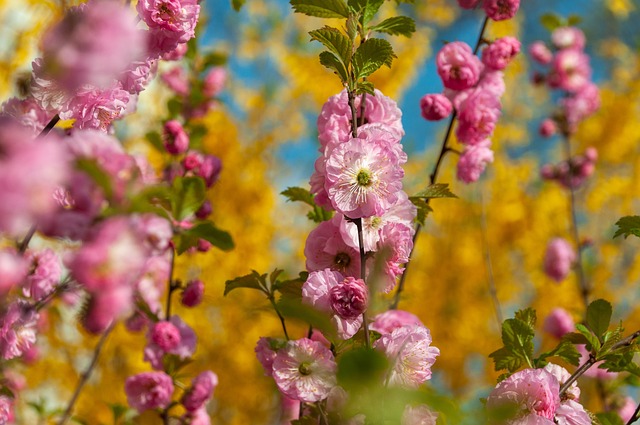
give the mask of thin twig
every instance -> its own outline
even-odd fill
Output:
[[[40,138],[46,136],[55,126],[60,120],[60,117],[57,113],[48,123],[39,134],[36,138]]]
[[[452,132],[454,123],[457,116],[457,111],[454,110],[449,119],[448,125],[441,146],[440,152],[430,176],[430,184],[432,185],[436,183],[441,164],[444,158],[448,152],[453,151],[447,145]],[[403,290],[407,274],[408,266],[411,262],[416,245],[416,242],[418,235],[422,228],[421,224],[416,224],[415,231],[413,239],[414,243],[409,255],[404,271],[400,278],[394,297],[394,301],[391,305],[390,309],[396,309],[399,303],[400,295]],[[486,16],[482,24],[480,31],[474,50],[474,54],[477,54],[484,39],[484,31],[485,33],[489,20]],[[425,201],[429,204],[429,198]]]
[[[640,402],[634,412],[634,413],[631,417],[626,424],[626,425],[630,425],[637,421],[638,420],[638,416],[640,412]]]
[[[173,275],[175,264],[175,248],[171,245],[171,256],[170,269],[168,281],[168,291],[166,305],[166,320],[168,321],[170,318],[172,294],[176,287],[173,280]]]
[[[362,219],[358,217],[354,222],[357,228],[359,245],[360,257],[360,277],[364,282],[366,287],[367,284],[366,273],[366,259],[363,238]],[[365,343],[367,348],[370,348],[371,344],[367,320],[366,310],[363,314],[363,323],[365,338]]]
[[[70,418],[75,404],[84,386],[90,377],[96,365],[102,349],[109,335],[115,326],[112,324],[102,335],[94,351],[93,357],[89,366],[81,376],[81,378],[65,411],[62,417],[58,423],[58,425],[65,425]]]

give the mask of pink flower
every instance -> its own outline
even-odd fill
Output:
[[[603,368],[598,367],[604,362],[601,361],[597,362],[584,373],[584,376],[604,380],[608,380],[616,378],[618,376],[618,372],[610,372]],[[585,344],[580,344],[575,346],[580,355],[580,364],[584,364],[589,358],[590,354],[587,350]]]
[[[332,388],[336,386],[336,372],[337,366],[331,351],[318,342],[305,338],[288,342],[286,346],[277,353],[273,363],[273,377],[280,391],[285,395],[290,398],[304,402],[311,403],[325,399],[329,394]]]
[[[551,39],[554,46],[558,49],[576,49],[580,50],[584,49],[586,42],[585,34],[579,29],[575,27],[559,27],[554,30],[551,35]]]
[[[565,239],[559,238],[554,238],[548,244],[544,260],[544,270],[547,275],[548,276],[557,282],[563,281],[567,276],[577,257],[573,248]]]
[[[588,82],[579,90],[571,96],[568,96],[561,99],[560,103],[568,122],[570,126],[570,130],[575,131],[575,127],[578,123],[594,113],[600,108],[600,100],[599,89],[594,83]]]
[[[204,283],[200,280],[193,280],[188,282],[182,294],[181,301],[182,304],[187,307],[194,307],[198,305],[202,302],[204,291]]]
[[[401,425],[436,425],[438,414],[432,411],[428,406],[424,405],[419,405],[414,407],[407,405],[404,410],[401,422]]]
[[[98,129],[106,132],[114,121],[124,116],[131,96],[127,91],[123,90],[121,84],[119,83],[111,88],[101,89],[93,88],[88,86],[77,92],[69,104],[70,111],[60,116],[64,119],[75,119],[74,128],[85,129]]]
[[[13,97],[3,103],[1,108],[0,117],[5,116],[11,117],[21,125],[30,129],[33,133],[35,135],[39,134],[50,120],[50,114],[46,111],[32,98],[20,99]]]
[[[373,346],[386,354],[391,364],[387,377],[387,382],[392,385],[404,386],[411,388],[416,388],[431,378],[431,368],[440,352],[438,348],[431,346],[432,339],[429,330],[421,325],[406,325],[382,336]]]
[[[0,295],[4,295],[14,287],[21,283],[28,273],[28,263],[13,248],[6,248],[1,250],[0,251]]]
[[[215,97],[219,95],[222,91],[227,77],[227,73],[224,67],[218,66],[211,68],[205,77],[203,83],[203,94],[207,97]]]
[[[501,106],[499,98],[490,91],[479,88],[470,93],[465,100],[461,102],[458,108],[458,125],[456,129],[456,135],[459,141],[464,144],[474,145],[482,142],[486,139],[491,136],[501,113]]]
[[[172,50],[162,55],[161,59],[167,61],[177,61],[183,58],[186,53],[188,49],[187,43],[180,43]]]
[[[476,87],[479,89],[484,90],[494,96],[498,99],[503,95],[506,89],[504,78],[504,73],[498,70],[494,70],[488,67],[485,67],[480,76],[480,79]]]
[[[117,319],[127,316],[133,312],[133,291],[131,287],[127,286],[117,286],[119,287],[107,288],[99,292],[90,293],[91,296],[82,323],[86,330],[94,334],[98,334],[104,331]]]
[[[60,22],[48,31],[44,36],[42,44],[45,68],[50,77],[58,81],[72,93],[85,84],[106,87],[135,61],[141,60],[145,53],[144,49],[146,41],[143,33],[136,28],[135,18],[128,7],[118,2],[93,0],[81,6],[71,8]]]
[[[290,425],[293,420],[299,419],[300,415],[300,409],[301,405],[300,401],[290,398],[283,394],[281,394],[281,410],[280,425]]]
[[[155,324],[151,330],[151,341],[164,351],[167,352],[177,347],[181,341],[180,333],[177,327],[170,322],[166,321],[160,321]]]
[[[490,409],[497,408],[501,406],[510,405],[518,408],[519,414],[515,417],[522,418],[529,414],[540,416],[547,419],[553,420],[556,410],[560,406],[559,387],[558,380],[550,373],[543,369],[525,369],[515,373],[506,379],[502,381],[496,386],[487,399],[487,407]]]
[[[442,94],[427,94],[421,98],[420,102],[421,112],[424,119],[431,121],[438,121],[450,115],[453,108],[451,101]]]
[[[552,119],[550,118],[546,118],[548,119],[543,120],[539,128],[539,134],[544,137],[550,137],[555,134],[557,133],[557,126],[556,122]]]
[[[480,0],[458,0],[458,3],[461,8],[466,9],[472,9],[476,7]]]
[[[187,151],[189,147],[189,136],[187,135],[179,121],[175,120],[169,120],[164,125],[164,143],[165,147],[170,154],[177,155],[181,154]]]
[[[44,62],[42,58],[37,58],[32,63],[32,74],[30,91],[38,106],[52,116],[57,113],[67,110],[71,97],[66,88],[58,81],[54,80],[51,76],[47,75]]]
[[[501,70],[505,69],[511,60],[520,52],[521,44],[516,38],[508,36],[497,39],[482,50],[482,61],[485,66],[497,70]]]
[[[5,425],[14,423],[14,403],[12,399],[5,395],[0,395],[0,425]]]
[[[194,412],[203,407],[208,400],[212,397],[214,389],[218,386],[218,378],[216,374],[210,371],[201,372],[196,378],[193,379],[191,386],[184,394],[181,401],[186,410],[190,412]]]
[[[188,425],[211,425],[211,420],[205,408],[203,407],[193,412],[188,412],[183,416],[183,420],[188,420]]]
[[[573,400],[567,400],[562,402],[556,411],[555,422],[559,425],[591,425],[592,421],[589,415],[581,404]]]
[[[381,230],[379,243],[377,251],[385,251],[388,256],[385,259],[384,271],[388,278],[388,282],[383,291],[388,294],[395,286],[396,280],[404,271],[403,265],[408,262],[410,253],[413,248],[413,239],[414,231],[412,226],[402,223],[390,223]]]
[[[195,351],[197,339],[194,331],[177,315],[173,315],[168,321],[179,331],[179,343],[172,348],[164,349],[151,338],[148,339],[148,343],[144,350],[144,360],[149,362],[154,369],[159,370],[163,368],[162,359],[165,354],[171,354],[177,356],[183,360],[191,357]]]
[[[514,17],[518,10],[520,4],[520,0],[483,0],[483,8],[488,17],[493,20],[498,21],[510,19]]]
[[[575,330],[575,324],[571,315],[565,310],[561,308],[554,308],[551,312],[545,319],[543,326],[544,330],[559,339],[566,334]]]
[[[163,372],[145,372],[127,378],[125,385],[125,390],[127,397],[128,404],[139,412],[143,412],[148,410],[167,407],[170,403],[174,390],[174,386],[171,377]]]
[[[572,375],[564,368],[558,365],[552,363],[548,363],[543,369],[547,371],[553,375],[557,380],[561,387]],[[577,385],[577,382],[573,382],[566,391],[563,397],[571,399],[578,400],[580,396],[581,392]]]
[[[36,340],[36,327],[39,316],[37,312],[25,302],[21,300],[17,300],[9,305],[8,309],[4,315],[0,320],[0,352],[5,360],[12,359],[21,356],[31,349]]]
[[[31,226],[49,218],[57,206],[53,196],[56,189],[64,184],[69,174],[69,158],[54,134],[35,140],[31,131],[17,124],[8,118],[0,118],[0,187],[0,231],[12,236],[22,238]]]
[[[536,41],[529,46],[529,53],[534,60],[539,63],[544,65],[548,64],[552,61],[553,57],[553,53],[549,49],[544,42],[540,41]]]
[[[329,300],[332,310],[343,319],[354,319],[363,314],[367,307],[368,303],[368,290],[365,282],[361,279],[356,279],[352,277],[346,277],[342,283],[331,288],[329,292]]]
[[[617,409],[617,413],[625,424],[632,418],[634,414],[637,407],[637,403],[630,397],[628,396],[624,398],[624,404]]]
[[[195,36],[195,27],[199,18],[200,7],[195,0],[140,0],[137,5],[137,10],[142,20],[148,25],[150,29],[160,30],[165,33],[170,35],[176,39],[176,44],[181,43],[185,43]]]
[[[493,152],[488,146],[489,143],[483,143],[466,147],[458,162],[457,169],[457,176],[459,180],[467,183],[471,183],[477,181],[485,169],[487,163],[492,163],[494,158]]]
[[[358,250],[346,244],[340,232],[340,224],[341,216],[336,215],[331,220],[320,223],[308,236],[305,245],[304,252],[306,259],[306,267],[309,272],[320,270],[328,268],[332,270],[340,271],[343,275],[357,277],[360,272],[360,256]]]
[[[62,274],[62,266],[59,258],[53,250],[49,249],[45,249],[37,252],[33,251],[28,252],[26,258],[30,263],[30,272],[23,287],[23,293],[25,297],[31,297],[36,301],[43,299],[53,291],[60,281]]]
[[[154,77],[156,73],[158,65],[157,60],[148,60],[144,61],[132,62],[128,69],[125,70],[119,79],[123,89],[127,91],[131,94],[138,94],[144,90]]]
[[[176,66],[169,71],[161,74],[160,78],[169,88],[178,94],[184,96],[188,95],[189,91],[189,85],[188,78],[186,74],[181,66]]]
[[[478,81],[482,66],[481,62],[473,53],[469,45],[463,42],[452,42],[446,44],[438,53],[436,59],[438,73],[442,80],[445,87],[455,90],[463,90],[474,86]]]
[[[563,49],[556,53],[551,64],[552,69],[548,79],[549,85],[554,88],[559,88],[567,91],[573,93],[580,90],[589,83],[591,76],[591,69],[589,61],[589,56],[582,51],[575,49]]]
[[[169,247],[173,236],[173,230],[169,221],[166,219],[154,214],[149,213],[133,217],[135,227],[142,239],[143,243],[150,253],[157,255],[165,253]]]
[[[400,328],[406,325],[419,325],[424,326],[418,317],[411,313],[401,310],[389,310],[375,316],[372,323],[369,325],[369,329],[380,333],[381,334],[390,334],[396,329]]]
[[[276,356],[277,351],[284,346],[283,342],[274,338],[264,337],[260,337],[254,350],[257,358],[263,367],[265,376],[272,376],[272,372],[273,362]]]
[[[337,287],[343,284],[346,279],[338,272],[327,269],[311,272],[307,280],[303,285],[302,290],[302,296],[303,302],[311,305],[322,312],[333,314],[331,321],[336,327],[340,338],[345,340],[351,338],[359,330],[362,325],[362,315],[353,315],[357,310],[362,307],[363,296],[361,287],[357,290],[358,294],[354,300],[356,305],[340,305],[340,299],[335,300],[336,307],[342,312],[347,314],[347,317],[340,316],[333,307],[331,296],[331,292]],[[336,297],[343,295],[347,291],[337,289]],[[353,278],[346,278],[355,281],[357,280]]]
[[[384,214],[398,199],[397,193],[402,189],[402,180],[404,172],[400,165],[400,158],[392,147],[394,140],[387,138],[370,138],[366,139],[354,138],[336,147],[327,159],[326,166],[326,178],[325,187],[334,208],[339,212],[350,218],[360,218]]]

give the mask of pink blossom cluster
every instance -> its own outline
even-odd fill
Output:
[[[225,68],[221,66],[214,66],[208,70],[202,81],[190,79],[181,64],[176,66],[160,75],[161,80],[177,95],[182,103],[185,116],[192,118],[202,117],[216,105],[215,100],[223,91],[227,78],[227,72]],[[190,96],[194,91],[202,96]]]
[[[544,83],[551,89],[561,90],[563,95],[559,105],[559,110],[541,123],[539,131],[542,136],[549,137],[558,132],[568,136],[575,132],[580,122],[597,111],[600,106],[599,88],[591,81],[592,71],[588,54],[584,51],[586,43],[585,35],[581,30],[575,27],[558,27],[551,34],[551,48],[542,41],[536,41],[529,48],[530,55],[535,62],[546,67],[546,72],[536,72],[534,80],[539,84]]]
[[[569,242],[562,238],[554,238],[548,244],[544,260],[544,270],[545,274],[557,282],[561,282],[566,278],[577,259],[577,255],[574,249]]]
[[[473,9],[480,5],[489,19],[496,21],[506,20],[514,17],[518,10],[520,5],[520,0],[458,0],[459,6],[465,9]]]
[[[577,155],[556,165],[547,164],[542,167],[540,173],[543,179],[557,182],[566,188],[575,189],[583,185],[588,178],[592,175],[595,170],[595,163],[598,157],[598,153],[595,147],[588,147],[582,155]]]
[[[416,209],[402,190],[403,166],[407,159],[399,140],[405,134],[401,122],[402,114],[394,101],[376,90],[374,95],[355,96],[354,107],[356,113],[357,137],[353,137],[353,122],[347,92],[343,91],[329,99],[324,105],[317,122],[321,156],[315,161],[315,171],[311,177],[310,184],[317,204],[328,210],[337,212],[332,219],[322,223],[310,233],[305,245],[306,267],[309,272],[325,272],[326,268],[341,274],[340,282],[346,277],[360,278],[360,248],[355,220],[362,219],[363,247],[369,259],[377,252],[384,252],[385,268],[387,279],[384,290],[389,292],[403,271],[402,265],[406,262],[413,245],[412,239],[414,232],[412,223],[416,215]]]
[[[493,162],[493,153],[491,149],[491,137],[501,113],[501,97],[505,90],[503,78],[503,71],[520,50],[520,43],[515,37],[504,37],[493,41],[482,49],[482,59],[478,58],[467,44],[462,42],[449,42],[439,51],[436,59],[438,72],[444,85],[444,92],[440,94],[426,94],[421,100],[420,104],[423,118],[431,121],[444,119],[454,111],[458,120],[456,131],[457,140],[466,146],[459,159],[457,173],[458,179],[466,183],[476,182],[484,171],[487,163]]]
[[[512,425],[519,424],[556,424],[587,425],[591,424],[590,416],[579,402],[580,391],[575,382],[571,385],[561,399],[559,392],[560,387],[571,375],[562,367],[549,363],[542,369],[525,369],[515,373],[506,379],[500,382],[487,398],[487,408],[491,410],[500,408],[505,409],[509,408],[514,409],[514,416],[510,419],[501,423]]]

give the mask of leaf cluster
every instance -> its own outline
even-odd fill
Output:
[[[297,201],[302,202],[312,207],[312,210],[306,215],[310,220],[317,223],[331,219],[334,212],[326,210],[315,203],[314,196],[306,189],[298,187],[289,187],[280,194],[284,195],[287,199],[287,201],[293,202]]]
[[[429,204],[429,199],[440,198],[458,198],[455,194],[451,192],[447,183],[433,183],[424,190],[417,193],[416,195],[409,197],[409,199],[417,208],[417,213],[416,220],[420,225],[424,225],[426,218],[433,210]]]

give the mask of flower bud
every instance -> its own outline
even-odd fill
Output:
[[[356,279],[352,277],[347,277],[342,283],[332,288],[329,293],[330,306],[337,315],[344,319],[354,319],[361,315],[366,310],[368,302],[368,291],[365,282],[361,279]]]
[[[193,280],[188,283],[182,294],[181,302],[184,306],[189,307],[194,307],[198,305],[202,302],[204,291],[204,283],[200,280]]]

